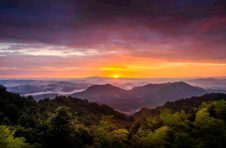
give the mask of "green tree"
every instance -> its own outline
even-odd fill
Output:
[[[173,113],[171,111],[167,110],[162,110],[160,114],[160,118],[162,119],[164,125],[168,126],[174,130],[186,130],[188,127],[188,117],[189,117],[184,111]]]
[[[55,112],[56,113],[52,115],[50,119],[50,130],[48,131],[48,135],[45,142],[46,143],[48,147],[71,147],[82,148],[92,144],[93,140],[93,135],[91,131],[86,127],[82,124],[78,122],[76,118],[71,114],[68,108],[62,107],[58,107]]]
[[[125,129],[116,129],[118,130],[114,130],[110,133],[109,134],[111,142],[110,142],[113,147],[116,148],[122,148],[127,146],[128,140],[128,134],[129,134],[127,130]]]
[[[96,127],[95,130],[95,135],[94,142],[95,146],[100,148],[109,147],[110,145],[110,141],[108,135],[108,131],[105,129],[101,127]]]
[[[192,148],[196,147],[194,145],[193,139],[190,137],[189,136],[187,133],[176,133],[175,143],[173,144],[173,148]]]
[[[77,124],[73,124],[71,128],[71,139],[72,145],[75,145],[77,147],[83,147],[93,144],[93,134],[90,130],[90,129],[86,127],[82,124],[76,123]]]
[[[25,113],[23,112],[19,118],[17,123],[24,127],[33,127],[37,126],[38,122],[34,115],[32,114]]]
[[[17,138],[14,137],[14,131],[8,130],[10,129],[6,126],[0,126],[0,147],[3,148],[28,148],[32,146],[26,143],[24,138],[21,137]]]
[[[194,132],[196,137],[196,142],[199,147],[208,148],[215,147],[215,148],[219,147],[219,148],[226,144],[226,137],[225,124],[223,120],[215,118],[211,116],[210,117],[209,107],[213,104],[209,104],[205,103],[204,105],[203,103],[196,114],[196,118],[194,123],[195,127]]]
[[[225,100],[221,100],[219,101],[215,101],[212,103],[213,105],[214,110],[217,118],[221,119],[225,121],[226,121],[226,101]]]
[[[49,146],[53,147],[60,146],[70,147],[71,146],[70,139],[71,139],[70,134],[71,130],[72,116],[70,112],[69,113],[68,108],[62,107],[58,107],[55,112],[56,113],[52,115],[50,119],[50,129],[47,136],[47,140],[46,142]]]
[[[112,148],[122,148],[127,146],[128,140],[128,134],[129,134],[127,130],[125,129],[117,129],[116,125],[112,122],[114,121],[112,116],[103,116],[99,124],[96,128],[95,130],[95,134],[94,143],[96,147],[103,148],[107,148],[105,147]]]
[[[157,129],[153,132],[151,132],[147,135],[148,136],[144,138],[143,142],[143,146],[146,147],[161,148],[163,148],[168,146],[171,144],[167,141],[169,141],[170,128],[167,126],[163,126]]]
[[[115,126],[113,116],[103,116],[100,121],[99,123],[99,127],[103,128],[107,131],[111,131],[115,129],[116,129],[116,124]]]

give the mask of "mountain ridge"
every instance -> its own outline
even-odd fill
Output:
[[[173,101],[178,99],[201,95],[207,93],[208,91],[200,87],[194,86],[192,86],[184,82],[180,81],[181,82],[173,82],[157,84],[148,84],[143,86],[139,86],[129,90],[127,90],[114,86],[110,84],[98,85],[93,85],[89,87],[85,90],[81,92],[75,93],[70,96],[75,97],[77,97],[82,99],[86,99],[92,101],[102,104],[106,104],[111,106],[117,109],[118,110],[125,112],[134,112],[143,107],[155,107],[161,105],[167,101]]]

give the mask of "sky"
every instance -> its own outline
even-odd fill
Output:
[[[145,77],[154,78],[161,78],[165,77],[169,78],[182,77],[209,77],[226,76],[226,0],[47,0],[43,1],[37,0],[0,0],[0,78],[75,78],[95,76],[114,77],[124,77],[141,78]]]

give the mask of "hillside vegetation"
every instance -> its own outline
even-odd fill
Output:
[[[153,109],[144,109],[130,117],[124,115],[105,105],[99,105],[95,103],[91,103],[86,100],[82,100],[74,98],[61,96],[51,100],[47,99],[37,102],[31,97],[23,97],[17,94],[8,92],[3,86],[0,86],[0,148],[24,148],[37,147],[43,148],[47,147],[52,148],[56,147],[79,148],[143,148],[166,148],[170,147],[177,148],[221,148],[226,146],[226,131],[225,127],[226,117],[226,94],[210,94],[199,97],[195,97],[172,102],[167,102],[164,106]]]

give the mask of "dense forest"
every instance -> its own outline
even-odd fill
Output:
[[[168,102],[163,106],[152,109],[143,109],[139,112],[131,116],[127,116],[105,105],[98,105],[98,104],[70,97],[59,96],[52,100],[47,98],[37,102],[31,96],[25,97],[7,91],[5,87],[0,86],[0,148],[41,148],[45,147],[86,148],[140,148],[144,147],[151,148],[201,148],[219,148],[226,147],[226,94],[209,94],[199,97],[194,97],[173,102]]]

